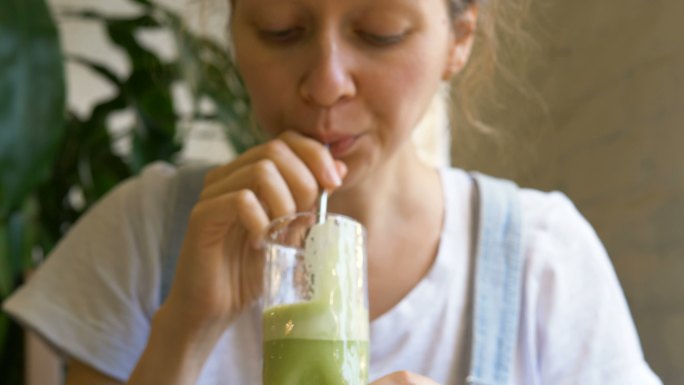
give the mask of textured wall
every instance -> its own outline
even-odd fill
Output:
[[[482,106],[489,120],[504,131],[505,149],[471,132],[463,122],[459,122],[463,135],[455,137],[454,158],[458,165],[514,178],[526,185],[547,189],[559,189],[567,193],[595,227],[605,243],[625,290],[640,333],[647,359],[666,384],[684,384],[684,31],[684,2],[667,0],[607,0],[595,2],[553,2],[533,11],[531,30],[538,46],[532,51],[511,53],[514,58],[527,55],[521,74],[537,91],[543,105],[509,87],[502,86],[502,95],[509,96],[501,107]],[[521,60],[513,62],[519,69]]]

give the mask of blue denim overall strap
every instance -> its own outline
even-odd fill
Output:
[[[204,178],[210,167],[206,165],[189,165],[179,167],[171,186],[169,204],[166,211],[166,224],[161,251],[161,277],[160,304],[164,302],[169,292],[175,273],[177,261],[187,229],[190,213],[198,200],[204,183]]]
[[[521,294],[523,261],[522,250],[521,218],[518,193],[518,187],[512,182],[491,177],[477,173],[473,173],[479,193],[479,231],[475,269],[472,349],[471,353],[470,372],[466,383],[470,385],[508,385],[512,367],[515,345],[517,341]]]

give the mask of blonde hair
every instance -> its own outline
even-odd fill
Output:
[[[451,165],[450,146],[451,137],[450,122],[449,116],[450,114],[450,86],[448,82],[443,82],[440,86],[420,121],[414,130],[412,136],[412,140],[416,148],[419,158],[427,164],[436,167],[445,167]]]
[[[415,130],[413,140],[421,159],[428,164],[439,167],[451,165],[451,138],[453,131],[454,114],[461,115],[459,120],[483,134],[496,137],[498,131],[480,116],[477,106],[496,92],[492,91],[494,75],[499,76],[504,82],[527,91],[512,69],[505,67],[499,58],[501,45],[524,46],[529,44],[530,40],[523,28],[532,0],[446,0],[449,8],[452,23],[456,22],[461,13],[471,6],[478,6],[478,18],[473,52],[464,69],[452,81],[443,83],[436,93],[430,105]],[[486,100],[485,103],[497,101]]]

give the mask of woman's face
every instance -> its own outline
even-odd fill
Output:
[[[274,136],[286,130],[293,130],[328,144],[334,157],[347,163],[352,179],[381,166],[405,151],[410,145],[410,134],[426,110],[442,79],[449,76],[457,46],[464,44],[463,39],[454,39],[452,25],[444,0],[240,0],[234,3],[232,18],[232,32],[237,63],[249,93],[257,120],[267,133]]]

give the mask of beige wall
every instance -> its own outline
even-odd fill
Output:
[[[509,97],[502,107],[483,106],[491,121],[507,133],[505,149],[498,147],[481,136],[470,134],[462,121],[453,148],[455,162],[459,165],[513,178],[526,185],[547,189],[559,189],[568,194],[595,227],[605,243],[625,290],[641,336],[647,359],[666,384],[684,384],[684,17],[684,2],[668,0],[635,1],[607,0],[594,2],[555,1],[534,10],[532,29],[538,46],[532,54],[526,53],[528,62],[522,74],[538,92],[548,112],[530,98],[504,87],[503,94]]]

